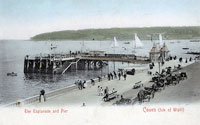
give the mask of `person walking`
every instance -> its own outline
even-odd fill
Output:
[[[107,86],[104,91],[104,101],[108,101],[108,96],[109,90]]]
[[[100,83],[102,79],[99,75],[98,78],[98,79]]]
[[[179,60],[180,64],[182,61],[182,57],[180,57]]]
[[[78,87],[79,91],[81,89],[80,86],[80,82],[79,79],[76,83]]]
[[[109,92],[109,90],[107,86],[106,85],[107,95]]]
[[[43,95],[44,101],[45,103],[45,100],[46,102],[45,91],[43,88],[40,92],[39,98],[39,102],[41,102],[41,98]]]
[[[86,81],[85,79],[82,84],[82,88],[85,89],[85,85]]]
[[[116,91],[114,87],[112,90],[112,93]]]
[[[189,60],[191,63],[192,59],[191,56]]]
[[[117,78],[117,75],[115,71],[113,71],[114,77]]]
[[[110,80],[110,74],[108,72],[108,76],[107,74],[108,77],[108,80]]]
[[[103,87],[101,87],[100,90],[100,96],[103,96],[104,92]]]
[[[113,75],[114,74],[110,73],[110,76],[113,81]]]
[[[79,89],[82,90],[82,81],[80,79],[79,84]]]
[[[107,86],[106,87],[104,90],[104,95],[107,94],[108,94],[109,90]]]
[[[124,73],[124,79],[125,81],[127,76],[126,73]]]
[[[101,94],[101,88],[102,87],[98,86],[98,96],[102,95]]]
[[[92,78],[91,80],[91,83],[94,87],[95,83],[95,82]]]
[[[118,76],[118,77],[120,81],[121,74],[119,71]]]
[[[83,102],[82,107],[85,107],[87,105],[84,103]]]

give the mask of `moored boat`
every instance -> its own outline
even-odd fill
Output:
[[[11,72],[13,73],[7,73],[7,76],[17,76],[17,73]]]
[[[130,42],[124,42],[124,44],[130,44]]]
[[[200,40],[190,40],[190,42],[200,42]]]
[[[186,48],[181,48],[184,50],[188,50],[190,48],[184,47]]]
[[[186,54],[199,55],[200,55],[200,52],[190,51],[189,50]]]

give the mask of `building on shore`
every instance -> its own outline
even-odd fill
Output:
[[[157,62],[158,61],[160,56],[160,52],[157,47],[157,45],[158,44],[154,43],[152,48],[149,54],[151,62]]]
[[[160,50],[160,55],[163,60],[167,60],[165,59],[169,58],[169,51],[165,43],[164,43],[161,49]]]
[[[155,62],[162,61],[166,60],[169,56],[169,51],[165,43],[163,45],[160,49],[160,51],[158,48],[156,43],[154,43],[152,48],[150,52],[149,53],[150,58],[151,62]]]

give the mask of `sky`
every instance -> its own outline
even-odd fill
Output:
[[[65,30],[73,30],[95,28],[102,28],[125,27],[140,27],[163,26],[200,26],[200,0],[0,0],[0,39],[29,39],[33,36],[40,33],[56,31]]]

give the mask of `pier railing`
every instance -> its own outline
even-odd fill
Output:
[[[148,57],[138,56],[137,56],[133,54],[105,54],[97,55],[91,54],[82,53],[78,54],[43,54],[37,55],[33,57],[34,56],[25,56],[28,57],[30,59],[45,59],[60,60],[64,60],[70,58],[74,58],[78,57],[76,58],[84,57],[88,57],[103,58],[101,57],[106,58],[122,58],[137,59],[142,60],[146,60],[150,59]]]

